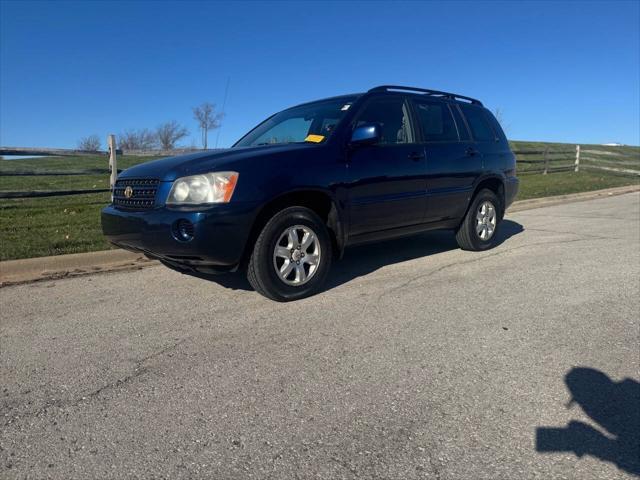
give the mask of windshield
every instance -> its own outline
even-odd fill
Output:
[[[236,143],[233,147],[241,147],[303,142],[322,143],[330,136],[351,106],[356,97],[343,97],[338,99],[320,101],[288,109],[277,114],[256,127]]]

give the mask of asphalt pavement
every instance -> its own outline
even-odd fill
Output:
[[[160,266],[4,287],[0,289],[0,478],[50,478],[69,479],[146,478],[497,479],[621,479],[640,476],[640,193],[507,214],[496,249],[480,253],[459,251],[450,232],[436,232],[348,250],[344,260],[335,264],[326,290],[315,297],[287,304],[274,303],[253,292],[239,275],[212,281],[183,275]]]

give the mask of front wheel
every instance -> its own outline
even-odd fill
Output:
[[[482,189],[474,198],[461,225],[456,233],[456,239],[460,247],[465,250],[478,251],[489,249],[495,246],[498,227],[500,220],[500,203],[495,193],[487,189]]]
[[[273,300],[280,301],[288,301],[300,299],[316,293],[324,283],[332,261],[332,245],[326,226],[314,211],[302,207],[290,207],[278,213],[265,225],[254,246],[248,265],[247,276],[250,283],[257,292]]]

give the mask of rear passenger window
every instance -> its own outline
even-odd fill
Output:
[[[486,118],[482,109],[477,107],[465,105],[461,105],[461,108],[467,120],[470,129],[475,141],[483,142],[484,141],[496,141],[496,134]]]
[[[415,101],[418,118],[422,129],[423,140],[427,142],[440,142],[445,141],[454,142],[458,142],[458,133],[450,110],[447,104],[439,102],[434,102],[419,100]]]
[[[451,107],[458,130],[458,133],[461,141],[466,142],[470,140],[470,135],[467,127],[461,113],[459,109],[456,105],[452,105]]]

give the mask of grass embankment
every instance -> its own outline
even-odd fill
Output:
[[[569,172],[551,173],[546,175],[536,174],[520,175],[520,189],[516,200],[521,200],[597,190],[615,187],[631,185],[635,185],[639,183],[638,177],[625,176],[603,172],[591,171],[581,171],[577,173]]]
[[[100,224],[100,210],[110,201],[108,192],[83,195],[22,199],[0,199],[0,260],[23,258],[101,250],[111,248],[102,236]],[[107,161],[105,157],[76,157],[72,158],[47,158],[16,160],[0,160],[0,191],[87,189],[99,189],[108,188]],[[585,169],[577,173],[571,172],[520,175],[521,184],[518,199],[524,199],[573,193],[636,184],[640,183],[638,177]],[[583,145],[584,165],[589,163],[587,150],[613,152],[606,157],[607,166],[640,170],[640,147],[608,147]],[[513,150],[543,150],[547,145],[550,150],[565,151],[575,147],[571,145],[530,142],[512,142]],[[146,157],[121,157],[118,161],[119,168],[125,168],[150,159]],[[566,164],[576,157],[567,154],[553,161]],[[40,174],[25,176],[10,176],[6,174],[16,172]],[[66,176],[45,174],[62,172],[83,174]],[[527,168],[519,168],[519,172],[526,172]]]
[[[102,238],[99,215],[100,211],[109,201],[109,192],[83,195],[22,199],[0,199],[0,260],[35,257],[110,249],[109,244]]]
[[[571,167],[569,171],[551,173],[544,175],[538,172],[543,168],[544,163],[529,163],[529,161],[542,161],[544,157],[541,153],[522,155],[518,155],[518,172],[521,183],[518,200],[575,193],[636,184],[640,183],[638,176],[628,175],[622,175],[618,173],[588,168],[597,165],[611,168],[628,169],[640,171],[640,148],[628,146],[581,145],[580,164],[580,171],[575,173],[572,166],[575,160],[575,145],[556,143],[512,141],[511,146],[515,152],[528,151],[540,152],[546,149],[548,153],[550,173],[554,167]]]
[[[109,192],[81,195],[16,199],[0,199],[0,260],[4,260],[103,250],[111,248],[102,235],[100,223],[100,210],[109,203]],[[0,191],[62,190],[85,189],[109,189],[108,160],[103,156],[83,157],[56,157],[13,160],[0,160]],[[124,169],[139,163],[152,160],[148,157],[118,157],[118,169]],[[70,173],[73,175],[57,175],[61,173]]]

